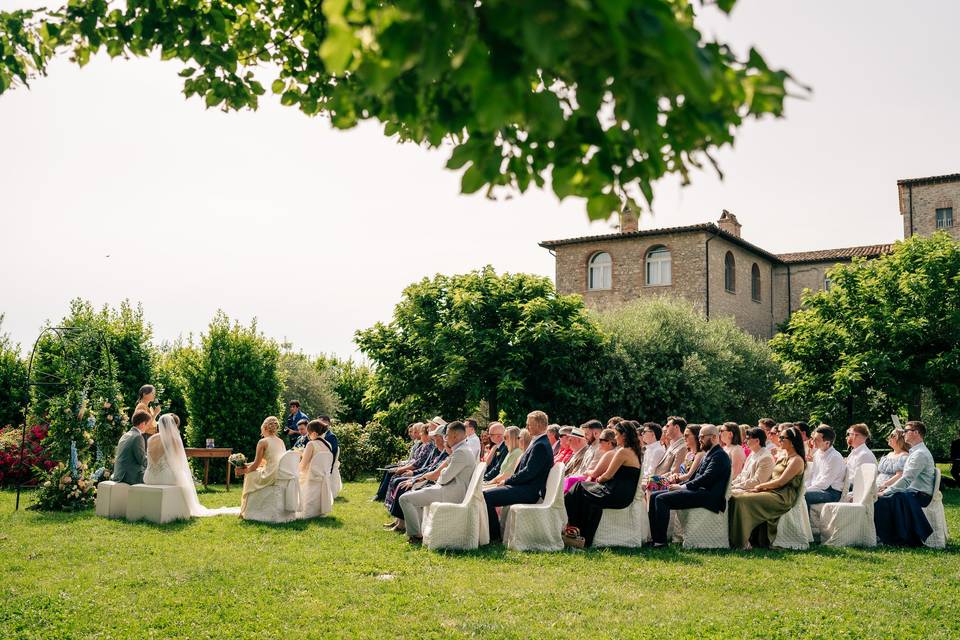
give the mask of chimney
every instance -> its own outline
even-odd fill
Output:
[[[741,237],[741,225],[734,214],[724,209],[717,223],[721,230],[737,237]]]
[[[629,207],[625,207],[620,214],[620,233],[629,233],[638,231],[638,217]]]

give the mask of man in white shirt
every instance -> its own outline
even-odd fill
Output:
[[[676,416],[670,416],[663,431],[663,439],[666,443],[664,456],[655,469],[655,475],[663,475],[679,472],[679,467],[684,457],[685,443],[682,434],[687,425],[684,418]]]
[[[808,507],[818,504],[836,502],[840,499],[847,469],[843,456],[832,446],[836,436],[833,429],[827,425],[820,425],[814,430],[813,439],[816,450],[814,457],[816,465],[816,475],[808,487],[805,496]]]
[[[866,424],[860,423],[850,426],[846,433],[846,441],[850,451],[846,460],[848,471],[847,475],[849,488],[852,488],[855,475],[859,467],[864,464],[870,464],[877,465],[878,463],[874,454],[866,445],[870,438],[870,432]]]
[[[584,454],[582,465],[582,469],[586,470],[592,468],[599,460],[600,452],[599,439],[603,429],[603,425],[599,420],[593,419],[581,425],[580,428],[584,433],[585,439],[587,446],[587,450]]]
[[[752,453],[747,458],[743,468],[736,478],[731,482],[731,490],[735,493],[741,493],[753,488],[759,484],[769,481],[775,464],[771,453],[766,447],[766,436],[762,428],[755,427],[747,430],[746,435],[746,443]]]
[[[642,425],[640,436],[643,447],[643,458],[641,468],[641,473],[642,477],[649,477],[655,474],[655,470],[664,457],[666,450],[660,442],[662,435],[662,429],[659,424],[652,422],[647,422]]]
[[[476,432],[478,424],[476,420],[469,418],[463,421],[466,431],[465,445],[474,453],[477,462],[481,459],[482,448],[482,444]]]
[[[456,421],[447,425],[446,445],[451,451],[445,468],[428,474],[424,479],[437,481],[435,485],[405,493],[399,499],[399,504],[402,510],[407,533],[411,543],[418,543],[422,540],[421,523],[423,509],[435,502],[461,502],[465,495],[472,476],[477,464],[477,459],[467,444],[464,424]]]
[[[922,509],[930,504],[935,486],[936,470],[932,455],[924,443],[925,425],[919,421],[910,421],[904,427],[904,437],[910,448],[903,473],[899,479],[880,493],[874,507],[874,518],[878,539],[882,544],[901,546],[921,546],[933,530]]]

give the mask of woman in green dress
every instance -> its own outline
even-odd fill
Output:
[[[729,504],[729,535],[731,547],[735,549],[749,549],[754,546],[767,547],[776,538],[778,520],[794,506],[801,490],[805,468],[804,447],[800,432],[793,426],[780,433],[780,452],[770,480],[760,484],[744,493],[731,497]]]

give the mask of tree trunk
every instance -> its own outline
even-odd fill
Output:
[[[908,408],[908,420],[914,420],[918,421],[921,420],[922,404],[922,388],[918,388],[914,393]]]
[[[488,421],[491,422],[498,421],[499,417],[498,395],[497,384],[493,382],[490,386],[487,399],[488,405]]]

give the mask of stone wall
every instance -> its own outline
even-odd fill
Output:
[[[898,185],[899,191],[900,211],[903,218],[904,238],[908,238],[912,235],[930,235],[937,231],[936,226],[936,208],[953,208],[953,227],[945,230],[955,239],[960,240],[960,181],[931,184]],[[910,197],[912,191],[913,207],[913,234],[910,228]]]
[[[710,285],[709,314],[712,319],[731,315],[738,326],[754,336],[766,339],[773,337],[775,329],[775,318],[772,303],[776,301],[771,296],[771,283],[773,263],[766,258],[718,236],[710,240],[709,247],[710,268],[709,273]],[[735,291],[728,291],[725,287],[725,261],[728,251],[733,255],[735,267]],[[754,264],[758,265],[760,276],[760,296],[759,301],[752,300],[752,268]]]

